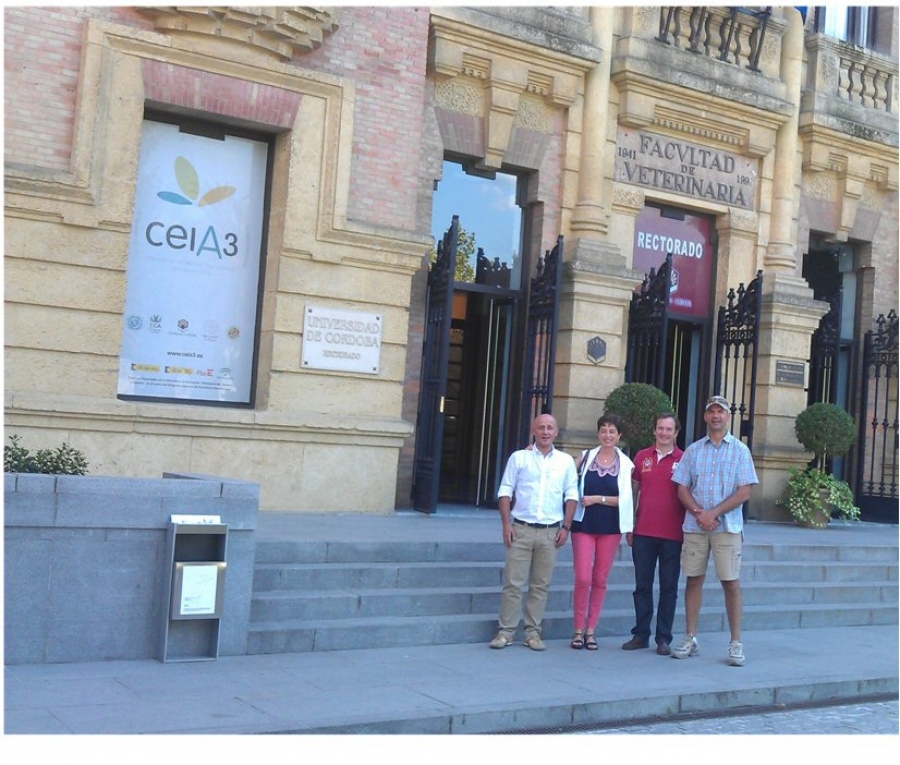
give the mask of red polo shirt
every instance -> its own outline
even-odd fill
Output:
[[[660,459],[654,445],[638,452],[634,458],[633,481],[640,485],[640,495],[638,512],[634,533],[641,535],[681,541],[683,537],[682,526],[684,521],[685,509],[677,498],[677,485],[672,480],[672,474],[684,452],[675,445],[673,451]]]

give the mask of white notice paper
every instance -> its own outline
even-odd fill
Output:
[[[218,563],[185,565],[182,572],[182,594],[179,614],[183,616],[196,615],[213,615],[216,611],[216,601],[218,577]]]

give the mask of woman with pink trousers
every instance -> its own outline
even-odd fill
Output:
[[[615,414],[604,414],[597,422],[599,446],[583,452],[576,466],[579,474],[579,493],[581,498],[572,524],[572,540],[575,575],[574,600],[574,619],[575,633],[570,645],[574,649],[598,650],[595,633],[605,598],[610,571],[619,549],[622,534],[632,531],[634,519],[632,479],[633,461],[617,446],[622,436],[623,420]]]

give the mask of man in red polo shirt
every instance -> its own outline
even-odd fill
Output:
[[[655,637],[658,655],[669,656],[677,598],[685,509],[678,498],[677,485],[672,480],[672,474],[683,453],[674,441],[681,427],[677,416],[671,412],[657,416],[654,432],[655,444],[638,452],[634,458],[634,473],[636,519],[634,532],[626,534],[626,541],[631,547],[635,573],[635,589],[633,595],[636,619],[631,639],[621,646],[625,650],[648,648],[651,622],[654,610],[653,589],[657,564],[659,571],[659,601],[657,609]]]

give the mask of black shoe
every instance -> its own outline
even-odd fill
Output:
[[[648,640],[633,636],[630,640],[622,645],[622,650],[633,650],[647,648],[649,644]]]
[[[669,643],[663,642],[657,643],[656,653],[661,656],[670,656],[671,652]]]

